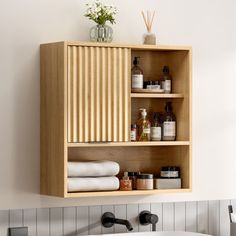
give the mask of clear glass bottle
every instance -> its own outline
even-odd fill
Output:
[[[166,141],[172,141],[176,140],[176,117],[172,111],[172,104],[171,102],[167,102],[165,108],[165,113],[163,115],[163,140]]]
[[[155,112],[154,115],[151,127],[151,140],[154,141],[161,141],[162,135],[162,127],[161,114],[157,112]]]
[[[142,89],[143,87],[143,71],[139,66],[139,57],[134,57],[132,71],[132,89]]]
[[[138,121],[138,141],[150,141],[151,139],[151,134],[150,136],[151,131],[151,127],[150,122],[147,117],[147,114],[146,109],[141,108],[140,110],[141,112],[141,117]]]
[[[132,180],[129,179],[128,172],[124,172],[124,176],[123,177],[120,181],[120,190],[123,191],[131,191],[132,189]]]
[[[172,77],[170,73],[169,68],[168,66],[164,66],[163,69],[163,74],[161,78],[161,88],[165,90],[163,91],[166,93],[171,93],[172,87]]]

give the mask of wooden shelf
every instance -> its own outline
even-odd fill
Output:
[[[40,63],[41,67],[40,96],[40,136],[40,154],[41,158],[40,162],[41,194],[66,198],[144,195],[168,193],[190,192],[192,188],[192,159],[191,154],[192,150],[191,135],[191,63],[191,47],[179,46],[143,45],[128,45],[81,42],[60,42],[40,45]],[[159,174],[163,166],[179,166],[181,170],[181,176],[182,189],[176,189],[141,191],[119,191],[85,192],[67,193],[67,163],[73,161],[90,161],[92,160],[109,160],[117,162],[120,166],[120,172],[117,178],[121,178],[124,171],[139,171],[145,173]],[[155,112],[163,112],[168,99],[172,99],[173,111],[176,117],[177,141],[130,142],[130,125],[137,123],[140,108],[146,108],[150,116]],[[171,87],[174,92],[170,94],[158,93],[151,91],[131,91],[131,75],[132,61],[133,57],[141,57],[141,66],[144,72],[144,78],[155,79],[160,78],[164,65],[169,65],[173,79]],[[105,140],[109,142],[92,142],[95,140]]]
[[[184,95],[182,94],[164,94],[158,93],[160,94],[156,93],[131,93],[131,98],[184,98]]]
[[[140,146],[140,147],[144,146],[148,147],[146,146],[186,146],[190,145],[190,141],[153,141],[149,142],[117,142],[91,143],[68,143],[67,147],[136,147]]]
[[[119,196],[130,196],[145,195],[149,195],[167,193],[178,193],[191,192],[191,189],[185,188],[183,189],[164,189],[146,190],[142,190],[124,191],[111,191],[93,192],[83,192],[67,193],[67,198],[88,197],[100,197]]]

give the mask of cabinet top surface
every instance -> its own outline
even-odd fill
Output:
[[[136,44],[132,44],[114,43],[101,43],[91,42],[73,41],[63,41],[61,42],[56,42],[41,44],[42,45],[60,44],[64,44],[64,46],[83,46],[102,47],[112,47],[127,48],[139,50],[161,50],[170,51],[175,50],[173,51],[180,50],[188,51],[192,50],[192,47],[191,46],[173,45],[150,45]]]

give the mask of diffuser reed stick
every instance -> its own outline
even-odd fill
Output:
[[[150,34],[152,27],[155,14],[155,10],[152,14],[150,11],[147,11],[146,16],[142,10],[142,15],[144,22],[146,26],[147,32],[149,32]]]
[[[147,11],[145,14],[144,11],[141,12],[147,31],[147,34],[144,35],[144,39],[143,43],[145,44],[149,44],[154,45],[156,44],[156,38],[155,34],[153,34],[151,33],[152,29],[152,27],[155,15],[156,12],[154,11],[155,12]]]

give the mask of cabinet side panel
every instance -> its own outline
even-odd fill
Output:
[[[40,154],[41,158],[40,165],[40,176],[41,180],[40,185],[42,194],[65,197],[65,190],[66,186],[65,179],[66,173],[65,158],[66,154],[65,143],[66,138],[65,119],[65,108],[66,104],[65,100],[66,94],[65,85],[65,48],[63,43],[41,45],[40,52],[41,73],[40,86],[41,93],[40,102]]]
[[[68,49],[68,142],[104,142],[109,141],[116,142],[129,141],[130,107],[130,49],[126,48],[73,46],[69,46]]]

